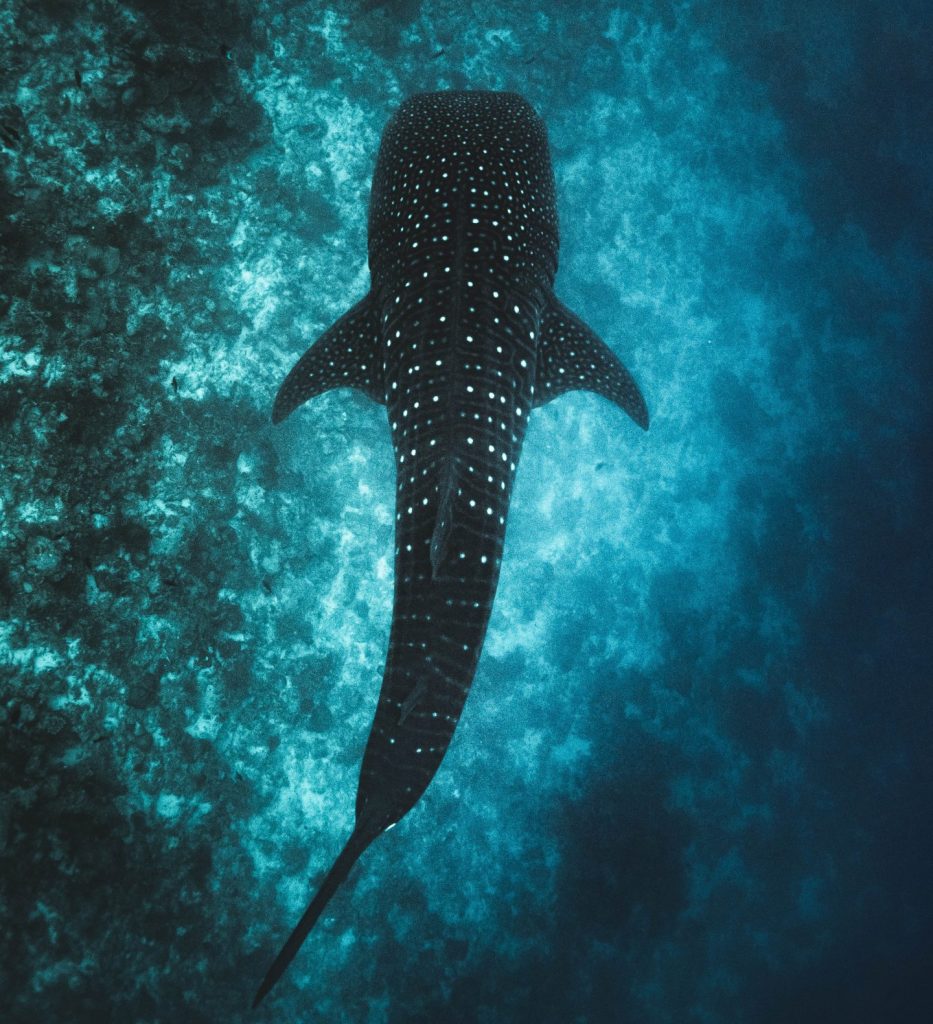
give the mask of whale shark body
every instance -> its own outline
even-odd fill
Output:
[[[498,582],[510,497],[530,411],[569,389],[592,390],[619,405],[641,428],[648,428],[648,411],[633,378],[608,347],[553,295],[559,244],[554,181],[544,124],[526,101],[514,93],[470,92],[421,93],[405,101],[386,127],[377,158],[369,214],[370,292],[312,345],[287,376],[274,402],[273,422],[280,422],[306,400],[333,388],[356,387],[387,409],[396,461],[395,580],[393,617],[383,684],[360,772],[354,830],[321,887],[265,977],[253,1005],[258,1005],[291,961],[331,897],[367,846],[411,810],[435,775],[452,738],[476,670]]]

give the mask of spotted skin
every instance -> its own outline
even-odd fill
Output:
[[[404,103],[386,128],[375,168],[369,219],[370,293],[319,339],[289,373],[274,403],[273,418],[277,423],[308,398],[334,387],[355,386],[386,406],[396,460],[395,594],[391,634],[381,693],[361,769],[354,832],[331,873],[265,979],[257,1003],[280,976],[343,877],[371,840],[401,819],[419,799],[436,772],[452,738],[476,670],[498,582],[510,497],[530,411],[569,389],[590,389],[617,403],[643,428],[649,423],[645,404],[630,374],[590,329],[554,298],[552,287],[559,258],[554,181],[544,124],[522,97],[509,93],[449,92],[417,95]]]

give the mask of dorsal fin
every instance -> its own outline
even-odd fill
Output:
[[[437,579],[446,555],[453,521],[453,505],[458,483],[458,473],[457,460],[454,455],[448,455],[440,469],[438,484],[437,511],[430,544],[430,559],[432,570],[432,578]]]
[[[535,407],[541,406],[559,395],[572,390],[590,390],[614,402],[642,428],[647,430],[649,419],[646,404],[632,376],[606,344],[580,319],[551,295],[542,316],[535,385]]]
[[[412,688],[407,696],[400,705],[399,710],[398,725],[402,725],[417,705],[426,695],[428,691],[427,683],[422,677]]]
[[[370,293],[338,320],[315,341],[287,375],[276,396],[272,415],[273,423],[279,423],[305,401],[333,388],[356,387],[381,404],[385,404],[382,365],[382,358],[379,352],[379,317],[375,301]]]

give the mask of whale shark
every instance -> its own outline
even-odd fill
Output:
[[[353,830],[314,898],[264,977],[252,1006],[258,1005],[287,968],[338,887],[373,840],[399,822],[417,802],[437,772],[457,726],[476,671],[498,583],[510,498],[530,412],[561,394],[576,389],[592,391],[616,404],[645,430],[649,411],[634,379],[608,346],[553,294],[559,246],[554,180],[545,124],[525,99],[511,92],[453,91],[416,94],[403,102],[386,126],[375,162],[368,221],[369,292],[313,343],[285,378],[275,398],[271,419],[278,424],[306,401],[331,389],[356,388],[387,409],[396,468],[394,598],[389,644],[380,696],[361,765]]]

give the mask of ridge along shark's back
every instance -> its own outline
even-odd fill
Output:
[[[340,882],[371,840],[401,819],[420,797],[438,769],[455,730],[477,666],[497,586],[511,491],[531,408],[569,389],[589,389],[610,398],[646,428],[648,413],[634,381],[610,350],[552,295],[559,248],[553,178],[544,124],[522,97],[510,93],[456,92],[418,95],[406,101],[387,126],[376,163],[369,217],[370,292],[311,347],[289,374],[277,395],[272,418],[278,423],[303,401],[333,387],[354,386],[387,407],[396,459],[395,595],[389,648],[379,702],[363,760],[356,802],[356,827],[332,871],[268,973],[256,997],[258,1003],[287,966]]]

